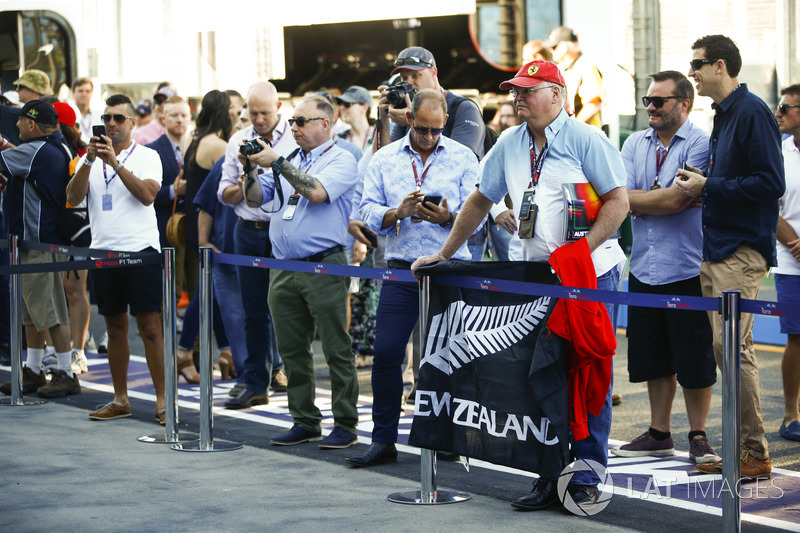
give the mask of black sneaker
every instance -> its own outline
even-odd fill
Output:
[[[22,374],[22,395],[31,394],[38,391],[39,388],[47,384],[47,381],[44,372],[38,374],[28,367],[23,365]],[[0,385],[0,392],[7,395],[11,394],[11,382],[7,382]]]
[[[81,387],[76,375],[71,376],[66,372],[62,370],[55,370],[49,383],[39,388],[36,394],[43,398],[58,398],[81,393]]]

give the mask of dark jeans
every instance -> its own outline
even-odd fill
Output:
[[[372,416],[374,426],[372,436],[373,442],[393,443],[397,441],[399,421],[403,391],[402,365],[406,352],[406,345],[413,330],[419,314],[419,287],[415,283],[384,281],[378,306],[372,373],[373,405]]]
[[[274,348],[274,333],[268,304],[269,286],[269,270],[256,267],[237,266],[237,272],[242,298],[242,305],[245,315],[245,336],[247,348],[247,356],[244,366],[244,379],[238,381],[244,383],[247,390],[259,394],[265,394],[270,384],[275,359],[279,357]],[[234,235],[235,250],[238,255],[269,257],[271,250],[269,238],[269,228],[255,228],[239,220],[235,226]]]

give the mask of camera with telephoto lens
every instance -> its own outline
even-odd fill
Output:
[[[242,155],[246,156],[250,156],[258,153],[262,151],[263,147],[257,142],[257,139],[253,139],[246,141],[240,146],[239,150]],[[271,146],[270,141],[262,137],[259,138],[269,146]]]
[[[411,85],[405,82],[400,82],[390,87],[387,96],[387,102],[397,109],[401,109],[406,107],[405,95],[409,94],[409,99],[413,100],[416,91]]]

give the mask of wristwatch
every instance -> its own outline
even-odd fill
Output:
[[[116,172],[118,172],[121,167],[122,169],[123,165],[123,164],[118,162],[118,164],[113,167],[113,171]]]
[[[285,160],[284,156],[280,156],[279,158],[272,162],[270,166],[275,173],[280,173],[282,169],[282,165]]]
[[[454,216],[452,212],[450,212],[449,215],[448,221],[442,224],[439,225],[444,228],[451,226],[452,226],[454,220]]]

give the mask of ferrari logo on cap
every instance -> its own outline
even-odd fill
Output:
[[[539,68],[539,66],[530,66],[527,72],[527,73],[529,76],[533,76],[538,72]]]

